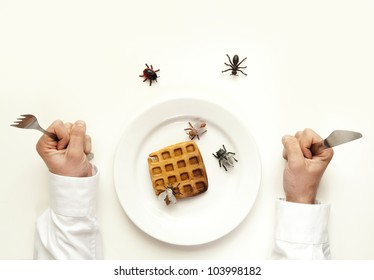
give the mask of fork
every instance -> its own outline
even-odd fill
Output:
[[[35,129],[47,135],[54,140],[57,141],[59,140],[56,134],[47,131],[40,126],[37,119],[34,115],[29,114],[25,114],[15,120],[14,122],[11,126],[20,128],[29,129]],[[90,160],[94,157],[93,153],[88,153],[87,156],[88,160]]]
[[[57,141],[59,140],[56,134],[49,132],[43,129],[39,124],[37,118],[33,115],[29,114],[25,114],[15,120],[13,125],[12,123],[11,126],[20,128],[29,129],[34,129],[38,130],[43,133],[47,135],[54,140]]]

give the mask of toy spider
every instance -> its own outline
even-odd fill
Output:
[[[157,78],[160,78],[158,77],[156,72],[160,71],[160,69],[156,70],[154,70],[152,64],[149,68],[148,64],[145,64],[147,68],[146,67],[143,71],[143,75],[139,75],[139,77],[143,77],[146,78],[142,81],[144,82],[148,80],[150,81],[150,86],[152,85],[152,81],[156,81],[157,83]]]
[[[230,57],[227,53],[227,56],[229,60],[230,64],[224,63],[226,65],[230,67],[230,68],[223,71],[221,73],[226,72],[231,70],[231,75],[235,75],[238,76],[237,73],[237,71],[239,71],[243,74],[247,76],[248,75],[241,70],[239,69],[247,68],[247,66],[241,67],[240,66],[240,65],[243,61],[247,59],[247,57],[243,59],[243,60],[239,62],[239,56],[234,54],[233,61],[231,61]]]
[[[189,136],[190,140],[193,140],[196,136],[200,141],[200,138],[199,136],[208,131],[204,128],[206,127],[206,123],[202,121],[199,121],[192,125],[191,122],[188,122],[190,128],[188,128],[184,129]]]
[[[238,160],[234,158],[235,153],[227,151],[224,145],[221,146],[223,146],[223,150],[221,147],[216,153],[217,154],[213,154],[219,161],[219,165],[220,167],[223,166],[225,170],[226,172],[227,170],[227,169],[225,165],[232,167],[234,166],[234,161],[238,162]]]
[[[178,186],[173,187],[172,184],[168,184],[165,188],[165,191],[161,192],[158,196],[159,200],[163,202],[168,206],[170,203],[175,204],[176,204],[177,200],[175,196],[176,194],[180,194],[179,186],[180,184],[176,185]]]

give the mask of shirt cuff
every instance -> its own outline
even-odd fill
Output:
[[[88,177],[70,177],[58,175],[50,173],[50,194],[51,208],[56,214],[73,217],[82,217],[91,215],[94,213],[96,202],[96,196],[99,178],[99,173],[95,165],[92,168],[92,176]]]
[[[328,242],[328,231],[327,231],[330,208],[330,204],[322,204],[318,202],[318,204],[307,204],[288,202],[281,199],[277,199],[276,204],[276,218],[275,239],[296,243],[311,244],[320,244]]]

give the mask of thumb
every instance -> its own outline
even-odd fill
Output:
[[[86,131],[86,125],[84,121],[80,121],[75,122],[71,129],[70,135],[70,139],[68,147],[68,154],[70,155],[74,155],[78,156],[84,153],[86,135],[85,137]]]

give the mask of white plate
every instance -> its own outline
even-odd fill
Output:
[[[245,128],[236,117],[224,108],[209,101],[190,98],[169,100],[155,105],[141,114],[129,125],[120,141],[116,154],[114,166],[114,174],[116,191],[121,204],[128,217],[144,232],[155,238],[168,243],[180,245],[196,245],[206,243],[217,239],[227,234],[240,224],[250,211],[255,201],[260,184],[261,172],[260,159],[256,144]],[[154,193],[149,175],[147,159],[150,153],[166,146],[189,140],[184,130],[188,125],[188,121],[193,122],[198,119],[204,119],[207,123],[207,132],[196,142],[203,157],[208,177],[208,190],[204,193],[195,197],[180,200],[173,206],[162,205]],[[238,162],[226,172],[223,168],[219,167],[218,160],[211,154],[216,152],[224,145],[228,151],[235,152]]]

